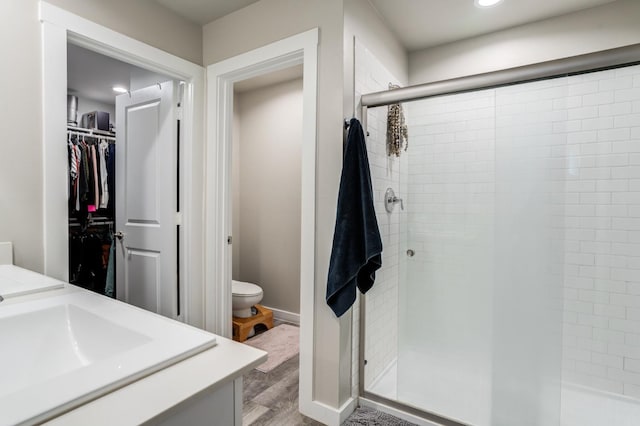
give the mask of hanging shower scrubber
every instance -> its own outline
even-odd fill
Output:
[[[408,131],[403,112],[402,107],[399,103],[397,104],[391,104],[388,106],[387,129],[387,152],[388,156],[394,155],[398,158],[402,150],[406,151],[408,146]],[[401,88],[399,86],[391,83],[389,83],[389,90]]]

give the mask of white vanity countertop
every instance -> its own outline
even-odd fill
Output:
[[[61,281],[12,265],[0,265],[0,296],[7,298],[14,297],[55,289],[59,289],[64,287],[65,283]]]
[[[49,420],[43,424],[58,425],[90,425],[139,424],[151,420],[202,391],[213,391],[247,372],[267,359],[266,353],[249,346],[241,344],[215,335],[215,346],[180,361],[136,380]],[[8,299],[0,303],[0,308],[6,313],[16,309],[25,302],[40,304],[59,297],[90,292],[63,282],[63,288],[34,293]],[[164,322],[171,320],[161,317]],[[114,305],[122,303],[113,301]],[[112,300],[104,298],[108,303]]]

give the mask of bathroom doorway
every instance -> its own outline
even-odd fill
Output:
[[[303,89],[302,65],[289,68],[238,82],[234,84],[234,106],[231,189],[232,197],[232,280],[258,284],[263,290],[262,305],[273,311],[274,319],[299,325],[300,303],[301,154]]]
[[[234,83],[231,190],[232,218],[232,278],[233,338],[269,352],[269,361],[245,376],[243,424],[248,425],[268,420],[280,423],[294,424],[302,422],[297,408],[298,386],[287,386],[288,395],[282,396],[295,405],[284,408],[280,404],[263,397],[264,387],[281,387],[284,379],[290,385],[299,380],[300,253],[301,193],[301,158],[303,87],[302,64]],[[259,299],[259,295],[246,304],[246,292],[251,288],[260,292],[262,298],[251,310],[251,323],[246,323],[247,318],[236,318],[246,312],[237,310]],[[256,324],[251,330],[239,332],[246,324],[250,327],[255,320]],[[248,287],[246,283],[257,287]]]
[[[313,400],[312,386],[313,382],[314,298],[315,204],[317,64],[318,29],[313,29],[209,66],[207,71],[208,91],[208,130],[206,167],[208,172],[206,186],[206,236],[205,249],[208,254],[208,261],[205,267],[205,282],[207,306],[205,316],[206,328],[220,335],[231,337],[232,323],[232,288],[233,266],[233,196],[232,192],[233,130],[234,107],[236,103],[234,91],[236,83],[302,65],[302,105],[300,150],[298,156],[300,160],[300,175],[299,274],[300,337],[299,386],[299,408],[302,413],[311,414],[315,417],[325,417],[325,406]],[[280,250],[277,241],[272,241],[272,251]],[[277,120],[288,120],[286,116]]]

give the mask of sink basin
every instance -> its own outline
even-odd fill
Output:
[[[14,297],[64,287],[64,282],[12,265],[0,265],[0,295],[4,298]]]
[[[0,424],[39,423],[77,406],[215,345],[215,335],[114,300],[83,290],[78,290],[67,294],[4,305],[0,302],[0,364],[2,368],[0,375]]]

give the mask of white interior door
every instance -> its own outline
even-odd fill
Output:
[[[118,240],[116,260],[116,295],[118,299],[165,316],[175,318],[179,315],[178,301],[176,209],[177,205],[177,127],[175,108],[175,88],[171,81],[121,95],[116,98],[117,148],[116,161],[116,225]]]

